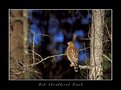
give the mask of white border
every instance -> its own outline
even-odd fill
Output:
[[[112,38],[111,53],[111,58],[112,62],[111,67],[111,79],[96,80],[92,80],[80,79],[33,79],[21,80],[23,79],[18,80],[14,80],[10,79],[10,55],[9,57],[10,53],[10,10],[94,10],[92,9],[8,9],[8,35],[9,39],[8,42],[9,44],[8,48],[9,46],[8,57],[8,61],[9,59],[8,63],[9,67],[8,68],[8,72],[9,76],[8,74],[8,80],[11,81],[112,81],[113,79],[113,57],[112,59],[113,55],[113,50],[112,52],[113,44],[113,10],[111,9],[101,9],[104,10],[111,10],[111,24]]]

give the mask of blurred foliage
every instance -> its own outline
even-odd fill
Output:
[[[104,78],[107,79],[111,79],[111,68],[112,70],[111,64],[112,64],[107,58],[103,57],[103,66]],[[111,59],[111,53],[108,53],[107,56],[108,57]]]
[[[30,73],[30,74],[29,78],[32,79],[36,79],[36,78],[34,73]]]
[[[103,57],[103,65],[104,71],[109,70],[111,67],[111,63],[107,58]],[[108,58],[111,58],[111,54],[109,52],[107,55]]]

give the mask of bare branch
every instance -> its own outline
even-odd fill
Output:
[[[40,55],[34,51],[27,49],[28,51],[32,52],[36,55],[42,59],[43,59],[41,55]]]
[[[84,65],[86,66],[79,65],[77,66],[81,69],[79,70],[84,69],[89,69],[91,67],[89,66],[88,66]]]
[[[78,50],[81,51],[91,48],[89,47],[85,48]]]
[[[43,59],[41,56],[34,51],[31,52],[33,52],[42,59],[40,60],[42,61],[40,61],[36,63],[30,64],[32,65],[26,65],[28,66],[40,64],[42,62],[50,58],[51,58],[59,56],[63,56],[67,54],[62,54],[49,56]],[[78,51],[82,51],[89,48],[88,46],[87,48],[81,49]],[[30,49],[29,51],[31,51]]]
[[[52,36],[45,34],[37,34],[33,31],[30,29],[26,29],[30,31],[35,35],[38,35],[50,37]]]
[[[66,54],[60,54],[58,55],[49,56],[36,63],[29,65],[26,66],[36,65],[39,64],[48,59],[51,58],[58,56],[62,56]],[[41,56],[39,55],[38,55],[39,57]]]
[[[34,41],[35,37],[35,33],[34,31],[33,42],[33,46],[32,50],[34,51],[35,44]],[[33,52],[32,56],[33,54],[33,63],[35,63],[34,52]]]
[[[112,63],[112,60],[104,54],[103,55],[104,57]]]

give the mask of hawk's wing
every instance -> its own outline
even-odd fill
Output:
[[[68,58],[71,63],[78,64],[78,49],[75,47],[68,46],[66,53],[66,54]]]

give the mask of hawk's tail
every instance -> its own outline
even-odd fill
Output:
[[[77,72],[78,72],[78,66],[74,66],[74,71]]]

